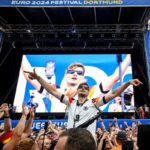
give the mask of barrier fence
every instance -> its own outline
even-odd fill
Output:
[[[63,120],[56,119],[58,120],[34,120],[32,125],[32,129],[34,130],[38,130],[44,127],[45,122],[52,121],[50,122],[54,123],[59,127],[66,126],[67,124],[67,120],[61,119]],[[130,119],[118,119],[118,124],[120,128],[124,128],[124,122],[125,120],[130,127],[132,124],[132,120]],[[112,119],[103,119],[104,124],[107,130],[108,128],[108,126],[111,121],[113,125],[114,124],[114,120]],[[140,121],[142,124],[150,124],[150,119],[135,119],[135,123],[136,122]],[[19,120],[12,120],[12,126],[13,128],[17,125],[18,121]],[[97,120],[97,127],[101,127],[99,120],[98,122]],[[4,120],[0,120],[0,126],[3,122],[4,124]]]

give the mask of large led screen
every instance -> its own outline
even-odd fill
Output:
[[[35,111],[40,113],[51,112],[65,112],[66,106],[57,99],[51,95],[35,80],[29,80],[28,75],[23,71],[33,71],[33,68],[36,68],[36,72],[44,79],[51,84],[61,92],[69,96],[76,97],[75,93],[76,91],[76,85],[80,82],[87,82],[90,87],[89,99],[95,98],[99,96],[101,97],[110,92],[125,82],[132,79],[132,69],[131,58],[130,54],[53,54],[41,55],[34,54],[30,55],[23,55],[22,60],[15,97],[13,106],[14,104],[15,111],[20,113],[22,109],[22,103],[25,102],[29,108],[33,105],[37,108]],[[99,108],[104,112],[127,112],[134,111],[134,96],[133,87],[129,86],[121,95],[121,96],[111,100],[110,102]],[[71,70],[71,72],[66,69],[74,63],[76,64],[80,64],[84,65],[85,71],[83,75],[81,71],[77,71]]]

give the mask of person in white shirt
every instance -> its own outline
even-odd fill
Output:
[[[138,86],[142,84],[142,82],[137,79],[130,80],[127,82],[123,84],[113,91],[112,91],[108,93],[103,97],[99,97],[92,101],[88,99],[89,91],[89,87],[87,83],[82,83],[78,86],[77,91],[77,99],[72,98],[65,95],[60,92],[50,84],[38,75],[35,71],[35,69],[34,68],[33,72],[26,71],[24,72],[28,73],[28,76],[31,80],[36,79],[50,94],[54,96],[58,99],[63,103],[67,105],[68,105],[68,128],[75,128],[87,121],[91,118],[95,116],[98,112],[97,107],[99,107],[105,104],[117,96],[118,96],[131,84],[135,86]],[[96,120],[87,126],[87,130],[89,130],[93,136],[94,137],[95,137],[96,125]]]

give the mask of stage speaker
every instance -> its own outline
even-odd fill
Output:
[[[150,124],[146,124],[144,125],[140,125],[138,128],[138,135],[137,144],[139,148],[139,150],[144,150],[148,149],[148,148],[150,145]]]

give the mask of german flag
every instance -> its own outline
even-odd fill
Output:
[[[0,136],[0,142],[2,142],[4,144],[8,143],[10,141],[13,134],[13,131],[8,131],[6,132]]]

